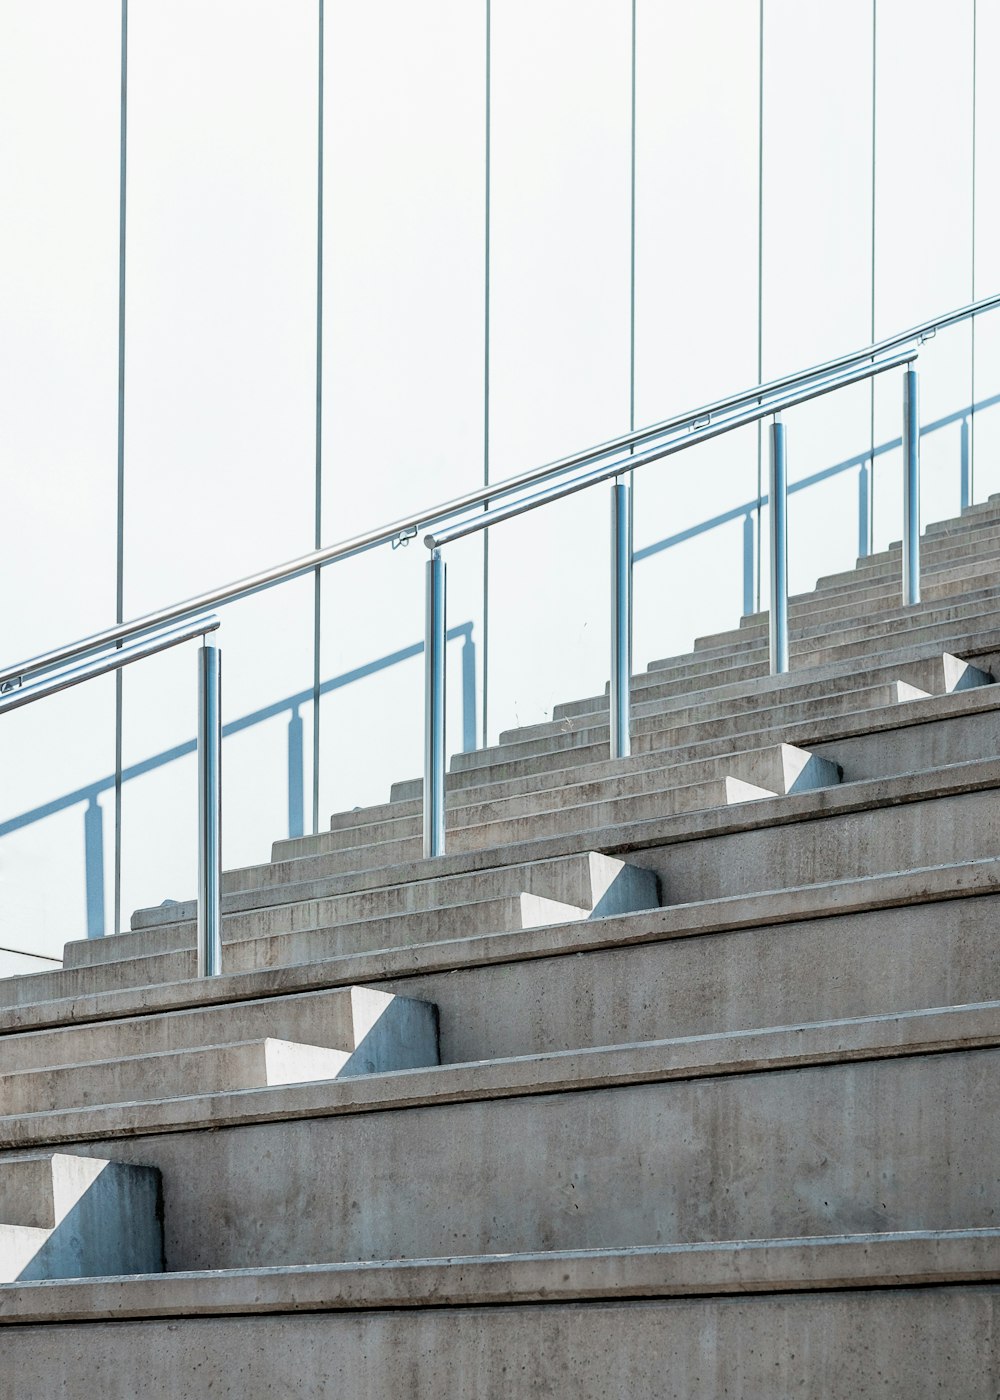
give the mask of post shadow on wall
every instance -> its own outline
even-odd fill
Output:
[[[73,807],[84,803],[85,900],[88,939],[103,937],[106,933],[103,811],[99,801],[101,794],[115,789],[113,773],[0,824],[0,838]],[[301,707],[314,699],[311,688],[283,698],[223,726],[223,738],[239,733],[288,712],[288,836],[293,837],[304,835],[305,742]],[[476,650],[471,620],[448,629],[448,641],[462,640],[462,741],[465,752],[476,747],[477,717]],[[423,641],[397,650],[321,683],[319,692],[322,697],[422,655]],[[122,770],[122,785],[196,752],[196,740],[188,740]]]

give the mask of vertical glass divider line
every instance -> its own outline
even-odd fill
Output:
[[[977,129],[977,50],[978,28],[977,0],[973,0],[972,59],[972,117],[971,224],[971,301],[976,300],[976,263]],[[968,498],[970,506],[975,504],[975,408],[976,386],[976,316],[971,317],[970,397]]]
[[[870,190],[871,212],[870,272],[870,344],[875,342],[876,285],[876,181],[877,89],[877,0],[872,0],[872,51],[871,120],[871,181]],[[869,381],[870,415],[870,433],[867,493],[867,555],[874,554],[875,455],[875,380],[873,376]]]
[[[484,224],[484,399],[483,422],[483,485],[488,488],[490,477],[490,331],[491,296],[490,277],[491,247],[491,99],[492,93],[491,56],[492,23],[491,0],[485,0],[485,128],[484,137],[485,153]],[[489,648],[490,639],[489,618],[489,552],[490,532],[487,528],[483,533],[483,633],[482,656],[482,743],[485,748],[488,744]],[[488,512],[490,502],[485,502],[483,509]]]
[[[321,549],[323,530],[322,452],[323,300],[324,206],[324,100],[325,0],[318,0],[317,133],[317,226],[315,411],[314,548]],[[314,836],[319,833],[320,783],[321,626],[322,592],[321,570],[317,568],[314,575],[312,810],[312,828]]]
[[[116,524],[116,622],[121,623],[124,617],[124,454],[125,398],[126,221],[128,0],[122,0],[121,11],[119,187],[119,248],[118,313]],[[114,934],[121,932],[122,821],[122,785],[123,675],[120,667],[116,672],[115,698],[114,875]]]
[[[764,119],[764,0],[759,0],[758,17],[758,214],[757,241],[757,383],[763,383],[763,183],[764,161],[763,155]],[[761,611],[762,595],[761,591],[763,464],[763,424],[758,420],[757,429],[757,490],[756,519],[756,611]]]
[[[630,69],[630,275],[629,344],[629,432],[635,431],[636,306],[636,125],[637,89],[637,0],[631,0]],[[635,472],[630,470],[628,481],[628,572],[629,576],[627,600],[628,612],[628,654],[630,667],[632,663],[634,600],[634,577],[633,550],[635,507]],[[634,445],[629,447],[629,456],[634,455]]]

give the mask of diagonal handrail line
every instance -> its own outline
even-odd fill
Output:
[[[531,486],[554,478],[678,430],[694,427],[722,413],[735,412],[811,381],[838,373],[908,345],[922,342],[945,328],[1000,306],[1000,292],[973,302],[850,353],[751,388],[697,409],[618,437],[354,537],[173,604],[10,666],[0,673],[0,684],[42,671],[164,625],[253,594],[386,543],[412,538],[421,530]]]

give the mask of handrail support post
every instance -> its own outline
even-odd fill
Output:
[[[785,426],[779,415],[775,413],[770,428],[769,504],[770,584],[769,635],[770,671],[772,675],[788,673],[789,665],[788,626],[787,536],[787,468]]]
[[[221,852],[221,651],[217,645],[206,638],[199,650],[198,721],[198,801],[199,823],[197,932],[197,973],[199,977],[220,975],[222,969]]]
[[[446,635],[446,565],[439,550],[435,549],[426,565],[425,668],[425,741],[423,793],[423,852],[425,859],[445,854]]]
[[[612,759],[624,758],[630,755],[630,704],[632,607],[631,586],[632,559],[631,514],[629,503],[630,487],[626,482],[619,481],[612,484],[611,537],[611,677],[609,691],[610,717],[610,755]]]
[[[904,372],[903,389],[903,454],[904,460],[902,570],[902,600],[905,607],[920,603],[920,433],[918,372],[909,366]]]

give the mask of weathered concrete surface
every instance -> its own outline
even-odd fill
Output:
[[[353,1082],[356,1108],[351,1114],[116,1140],[115,1157],[155,1164],[164,1174],[167,1268],[180,1269],[646,1244],[891,1230],[976,1228],[1000,1223],[1000,1048],[853,1061],[852,1028],[832,1024],[816,1033],[833,1063],[754,1074],[754,1037],[727,1045],[737,1074],[663,1082],[613,1082],[600,1089],[533,1092],[520,1097],[484,1098],[404,1109],[378,1106],[377,1095],[407,1085],[407,1074]],[[500,1086],[516,1084],[518,1061],[482,1067]],[[458,1089],[462,1071],[426,1071],[446,1095]],[[624,1051],[621,1073],[642,1074],[640,1052]],[[675,1048],[683,1058],[714,1051],[688,1041]],[[566,1068],[587,1073],[587,1056],[569,1057]],[[956,1038],[968,1037],[972,1023],[951,1022]],[[790,1029],[778,1038],[787,1047],[806,1035]],[[947,1033],[926,1028],[928,1049]],[[902,1028],[892,1022],[878,1029],[890,1038]],[[75,1150],[108,1155],[97,1142]],[[321,1090],[350,1094],[350,1082]],[[529,1074],[547,1067],[524,1061]]]
[[[195,1318],[98,1326],[14,1327],[4,1331],[4,1400],[92,1400],[131,1400],[150,1393],[167,1400],[206,1396],[259,1400],[312,1400],[338,1394],[357,1400],[433,1400],[484,1397],[525,1400],[557,1394],[579,1400],[689,1400],[730,1395],[745,1400],[781,1400],[794,1395],[847,1400],[996,1400],[1000,1379],[996,1337],[1000,1320],[1000,1289],[983,1286],[616,1304],[596,1303],[222,1319]]]

